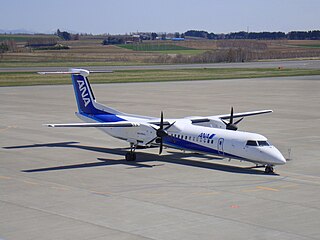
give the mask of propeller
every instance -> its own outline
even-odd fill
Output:
[[[175,124],[175,122],[171,123],[171,124],[164,128],[163,119],[163,112],[161,111],[160,121],[160,125],[158,129],[157,129],[152,126],[151,126],[155,131],[156,129],[156,137],[154,138],[146,144],[149,144],[155,140],[156,140],[157,143],[160,143],[159,154],[161,154],[163,149],[163,138],[167,136],[168,136],[168,134],[167,130]]]
[[[229,120],[229,123],[228,123],[222,119],[221,119],[224,124],[226,125],[226,129],[236,131],[238,129],[237,124],[241,122],[244,118],[243,117],[235,122],[233,122],[234,118],[233,113],[233,107],[231,107],[231,112]]]

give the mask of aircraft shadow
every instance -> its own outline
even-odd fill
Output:
[[[26,173],[51,171],[97,167],[106,167],[116,165],[127,165],[128,169],[139,168],[151,168],[163,165],[166,163],[177,164],[187,166],[234,173],[241,174],[265,175],[263,171],[256,169],[256,167],[241,167],[216,163],[214,162],[206,162],[198,160],[185,159],[190,157],[194,157],[202,159],[218,160],[222,160],[221,158],[217,157],[198,154],[186,153],[188,154],[169,151],[167,155],[160,156],[152,153],[140,152],[144,150],[137,149],[137,160],[134,162],[123,160],[116,160],[101,158],[97,158],[97,162],[82,163],[82,164],[65,165],[53,167],[33,169],[23,170],[21,171]],[[124,156],[129,148],[117,148],[109,149],[111,148],[89,146],[83,145],[78,142],[71,141],[69,142],[47,143],[43,144],[38,144],[26,145],[3,147],[5,149],[18,149],[46,147],[70,148],[74,148],[89,151]],[[160,162],[163,164],[148,164],[148,162]]]

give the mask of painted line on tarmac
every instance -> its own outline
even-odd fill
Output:
[[[271,188],[270,187],[256,186],[257,189],[265,190],[270,191],[277,191],[275,192],[281,191],[279,189]]]
[[[0,132],[4,132],[10,129],[18,128],[15,126],[7,126],[7,127],[0,129]]]
[[[55,189],[64,191],[68,191],[69,189],[68,188],[60,187],[51,186],[52,189]]]
[[[40,185],[38,183],[24,180],[22,180],[22,182],[32,185]]]
[[[0,176],[0,179],[5,179],[8,180],[13,178],[5,176],[4,176]]]

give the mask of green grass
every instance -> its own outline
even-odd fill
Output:
[[[205,50],[201,50],[192,48],[185,47],[171,44],[125,44],[121,45],[118,45],[119,47],[135,51],[140,51],[156,53],[165,54],[173,54],[192,55],[201,54],[205,52]]]
[[[154,53],[169,54],[173,54],[190,55],[194,55],[201,54],[207,51],[207,50],[192,49],[190,50],[169,50],[157,51],[153,51]]]
[[[120,66],[141,65],[148,65],[148,63],[141,63],[130,61],[132,62],[115,61],[111,62],[93,61],[63,61],[59,59],[55,60],[57,61],[47,61],[49,62],[43,61],[6,61],[0,62],[0,68],[5,68],[26,67],[75,67],[84,66],[88,67],[93,66]]]
[[[17,42],[26,42],[30,40],[30,39],[39,38],[57,38],[58,40],[58,37],[53,35],[35,35],[29,34],[31,35],[21,34],[22,35],[18,34],[17,35],[11,34],[0,34],[0,42],[8,40],[13,40]]]
[[[293,45],[297,47],[310,48],[320,48],[320,44],[311,44],[309,45]]]
[[[171,44],[123,44],[121,45],[117,45],[120,47],[135,51],[149,51],[147,52],[154,51],[158,52],[161,51],[172,51],[189,50],[193,50],[195,49],[180,46]]]
[[[247,78],[275,77],[288,76],[320,75],[320,70],[308,69],[285,69],[279,70],[274,68],[266,69],[256,68],[258,69],[248,69],[223,68],[219,69],[190,69],[168,70],[137,70],[115,71],[114,73],[104,74],[92,74],[89,80],[93,83],[116,83],[139,82],[185,81],[198,80],[211,80],[224,79]],[[19,86],[42,85],[65,84],[70,84],[70,77],[65,75],[48,75],[46,76],[28,72],[29,73],[0,73],[0,86]]]

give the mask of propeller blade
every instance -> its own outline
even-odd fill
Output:
[[[163,111],[161,111],[161,115],[160,126],[161,131],[163,128]]]
[[[171,127],[176,123],[176,121],[174,122],[165,128],[164,130],[167,130]]]
[[[244,118],[243,116],[241,119],[237,120],[234,124],[236,125],[241,122]]]
[[[147,143],[145,144],[148,145],[153,142],[153,141],[157,139],[157,137],[154,138],[150,141]]]
[[[163,142],[161,137],[161,139],[159,151],[159,155],[161,155],[163,148]]]
[[[231,107],[231,112],[229,124],[233,124],[233,107]]]
[[[221,120],[227,127],[228,124],[225,120],[221,119]]]
[[[243,117],[235,122],[233,122],[234,120],[234,111],[233,107],[231,107],[231,111],[229,121],[229,123],[228,123],[222,119],[220,120],[226,125],[226,129],[229,130],[237,131],[236,130],[238,129],[237,124],[241,122],[244,118]]]

